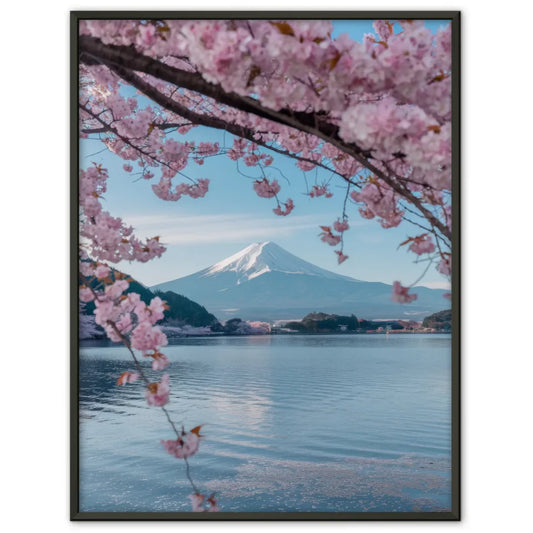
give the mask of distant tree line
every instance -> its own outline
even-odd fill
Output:
[[[347,316],[316,312],[306,315],[302,321],[291,321],[284,324],[284,328],[293,330],[304,333],[314,333],[337,332],[341,331],[352,332],[374,330],[379,328],[388,326],[392,329],[398,330],[405,329],[403,325],[396,321],[384,321],[376,322],[357,318],[354,314]]]
[[[433,314],[425,318],[422,323],[422,327],[427,328],[438,330],[450,331],[452,326],[452,313],[451,308],[447,310],[441,311]]]
[[[221,331],[222,327],[216,317],[207,311],[204,307],[182,295],[177,294],[171,291],[152,291],[144,285],[133,279],[126,274],[112,268],[109,277],[111,283],[118,279],[127,279],[129,283],[129,287],[124,291],[124,294],[133,293],[138,293],[142,301],[147,304],[157,295],[168,304],[168,308],[164,313],[164,319],[161,324],[181,326],[185,324],[196,327],[201,327],[210,326],[213,331]],[[95,305],[93,300],[84,304],[81,310],[81,315],[93,315]],[[94,289],[98,289],[100,281],[94,277],[89,283]],[[96,325],[97,329],[104,335],[103,329]]]

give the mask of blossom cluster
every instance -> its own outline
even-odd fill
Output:
[[[183,430],[181,435],[176,439],[161,441],[167,452],[177,458],[186,459],[194,454],[198,451],[201,434],[199,434],[200,426],[186,433]]]
[[[261,180],[254,181],[253,187],[257,195],[263,198],[271,198],[277,195],[280,190],[279,182],[275,179],[269,181],[266,177]]]
[[[392,300],[396,302],[404,304],[405,303],[410,303],[417,299],[417,294],[409,294],[409,288],[401,285],[400,282],[396,281],[393,284],[393,289]]]
[[[100,199],[106,190],[106,183],[108,176],[107,170],[96,164],[80,172],[80,208],[81,212],[80,229],[80,236],[86,255],[97,261],[103,261],[118,262],[122,260],[145,262],[155,257],[160,257],[166,248],[159,243],[159,237],[154,237],[142,241],[133,234],[133,228],[127,225],[119,218],[111,216],[109,212],[103,210]]]
[[[324,122],[338,130],[339,137],[345,144],[364,151],[373,168],[394,180],[400,180],[407,194],[418,196],[434,207],[447,228],[451,227],[449,197],[439,193],[451,187],[451,26],[446,24],[434,34],[420,21],[375,21],[373,35],[366,35],[363,43],[353,42],[346,33],[333,40],[331,23],[326,21],[227,20],[107,21],[86,20],[80,24],[80,34],[99,39],[106,45],[132,46],[141,54],[188,73],[200,73],[204,79],[227,92],[253,98],[263,108],[315,114],[315,123]],[[181,143],[168,136],[167,131],[187,132],[194,125],[168,109],[139,106],[136,99],[119,94],[120,79],[100,65],[82,65],[82,72],[87,82],[81,95],[82,101],[90,110],[82,115],[82,121],[89,126],[109,116],[108,146],[124,159],[137,160],[146,179],[153,177],[152,167],[161,167],[161,180],[153,188],[158,197],[174,201],[185,195],[200,197],[207,191],[205,186],[172,185],[171,179],[185,167],[190,157],[200,165],[205,158],[225,151],[215,143]],[[276,147],[295,158],[300,169],[308,171],[319,165],[331,168],[343,178],[354,178],[365,166],[364,162],[323,138],[268,119],[260,113],[244,112],[187,89],[177,91],[141,72],[142,80],[176,102],[199,113],[254,132],[254,141],[235,136],[232,148],[224,152],[233,160],[243,159],[247,166],[271,165],[273,156],[259,151],[259,145]],[[366,218],[377,217],[384,227],[397,226],[401,221],[401,210],[397,206],[397,195],[378,178],[381,194],[372,188],[365,188],[359,201],[367,204],[359,211]],[[324,186],[316,185],[309,196],[332,196]],[[272,198],[272,190],[263,183],[257,193]],[[273,212],[280,214],[286,212],[279,205]]]
[[[158,184],[152,185],[153,192],[161,199],[169,201],[178,201],[182,196],[186,195],[192,198],[203,198],[208,191],[209,183],[209,179],[199,179],[198,182],[191,185],[189,184],[181,183],[177,185],[172,190],[172,182],[170,178],[166,177],[162,177]]]
[[[284,207],[284,209],[279,205],[275,208],[273,210],[274,213],[279,216],[286,216],[290,214],[294,208],[294,204],[292,200],[292,199],[289,198],[286,202],[283,203]]]
[[[340,264],[347,260],[348,258],[348,256],[344,254],[342,250],[335,250],[336,255],[337,253],[338,259],[338,263]]]
[[[321,240],[331,246],[335,246],[342,242],[343,242],[343,233],[349,229],[349,224],[344,214],[342,220],[340,218],[333,222],[333,228],[338,234],[333,233],[331,226],[320,226],[321,231],[320,236]],[[348,256],[343,253],[343,245],[342,243],[340,249],[334,251],[337,256],[338,265],[347,260]]]
[[[121,221],[102,211],[100,202],[106,190],[107,170],[95,165],[80,173],[80,234],[85,240],[79,263],[80,280],[79,297],[82,303],[94,302],[95,323],[102,327],[111,341],[124,343],[130,350],[139,350],[143,356],[152,360],[152,370],[163,371],[171,361],[159,350],[168,343],[167,338],[156,323],[162,319],[167,306],[157,295],[148,304],[142,301],[140,294],[130,291],[130,279],[101,260],[106,259],[116,261],[127,259],[145,262],[164,253],[157,237],[147,241],[139,251],[140,241],[134,238],[131,227],[126,227]],[[159,381],[149,382],[141,369],[138,360],[134,357],[138,372],[125,371],[116,379],[119,386],[134,383],[141,377],[146,382],[145,397],[149,406],[164,407],[170,400],[170,379],[168,374],[164,374]],[[180,438],[172,444],[167,440],[166,449],[173,448],[175,457],[187,458],[198,451],[199,433],[195,427],[184,439]],[[190,195],[204,195],[207,188],[207,180],[198,183],[199,191],[189,191]],[[218,507],[213,496],[206,500],[209,507],[204,510],[217,511]],[[201,146],[204,153],[211,147]]]
[[[445,144],[449,139],[449,132],[442,128],[451,116],[451,29],[449,25],[439,30],[435,35],[420,21],[375,21],[376,36],[367,35],[363,43],[353,42],[346,33],[335,39],[331,39],[332,25],[327,21],[284,21],[250,20],[183,21],[167,20],[163,26],[143,21],[83,21],[80,28],[82,34],[100,38],[105,44],[134,45],[140,53],[168,62],[185,70],[190,70],[192,65],[209,82],[220,85],[223,90],[246,96],[254,95],[263,105],[276,110],[286,108],[298,111],[311,108],[315,112],[325,113],[342,128],[340,134],[345,141],[355,141],[366,147],[372,140],[376,155],[382,153],[391,154],[406,148],[405,157],[418,164],[418,155],[429,149],[436,152],[443,161],[447,156]],[[305,143],[295,134],[281,143],[291,151],[302,152]],[[423,163],[430,166],[428,177],[439,172],[439,160],[425,157]],[[401,31],[382,31],[395,25],[401,25]],[[154,36],[146,41],[147,33]]]
[[[341,242],[341,236],[334,234],[329,226],[319,226],[323,230],[320,234],[321,240],[331,246],[335,246]]]
[[[327,198],[330,198],[334,195],[328,190],[328,186],[325,184],[321,185],[314,185],[308,195],[312,198],[323,196]]]
[[[407,240],[400,244],[400,246],[410,243],[408,249],[414,253],[418,255],[429,254],[435,251],[435,245],[431,237],[428,233],[424,233],[415,237],[411,237],[407,239]]]
[[[91,38],[111,52],[118,47],[138,55],[144,65],[157,64],[155,72],[123,65],[139,92],[156,95],[150,104],[122,89],[125,82],[98,53],[80,66],[80,136],[98,135],[112,153],[122,160],[124,174],[156,181],[151,187],[154,194],[165,201],[205,197],[210,181],[203,178],[184,183],[174,182],[191,162],[202,166],[207,158],[222,154],[249,167],[270,167],[275,152],[293,158],[302,172],[323,168],[355,188],[350,195],[363,218],[377,218],[384,229],[399,226],[409,209],[430,223],[431,231],[403,242],[414,255],[432,254],[440,259],[436,270],[449,277],[451,270],[451,254],[435,250],[438,240],[451,237],[451,28],[449,24],[433,34],[421,21],[375,21],[374,32],[358,43],[345,34],[332,38],[332,22],[315,20],[82,20],[79,25],[81,37]],[[157,236],[142,240],[135,236],[132,227],[103,209],[102,198],[106,191],[107,170],[96,164],[80,172],[80,235],[82,246],[80,272],[85,281],[80,287],[80,301],[95,303],[95,319],[111,340],[124,342],[131,350],[139,350],[157,372],[166,369],[170,360],[160,351],[168,341],[156,323],[163,318],[165,305],[157,296],[148,304],[130,290],[130,282],[107,265],[125,260],[145,262],[160,256],[166,250]],[[163,407],[169,402],[169,377],[166,373],[159,381],[149,382],[140,370],[124,372],[117,380],[118,385],[133,383],[140,377],[147,383],[145,394],[148,405]],[[230,148],[206,141],[177,140],[199,124],[210,125],[235,134]],[[282,202],[277,198],[281,188],[277,180],[263,177],[252,184],[258,196],[276,201],[275,214],[283,217],[294,211],[293,199]],[[341,245],[334,251],[340,264],[346,260],[343,237],[349,226],[344,208],[341,219],[321,228],[320,239],[331,246]],[[166,450],[175,457],[186,459],[197,452],[200,438],[197,428],[173,440],[163,441]],[[167,83],[157,77],[159,67],[171,67],[176,75],[196,77],[216,90],[210,94]],[[218,511],[215,495],[208,497],[195,491],[191,498],[193,512]],[[410,303],[418,297],[396,281],[391,295],[396,302]],[[328,183],[315,184],[307,194],[312,198],[333,196]],[[231,97],[233,104],[216,95]]]
[[[363,218],[371,219],[377,216],[380,218],[380,223],[383,228],[389,228],[398,226],[401,223],[404,212],[398,206],[398,202],[399,198],[391,188],[374,180],[367,184],[359,191],[353,191],[349,194],[354,201],[365,204],[358,210]]]
[[[145,394],[146,399],[148,404],[151,406],[163,407],[165,405],[169,402],[169,395],[170,391],[169,380],[169,375],[165,373],[162,377],[160,382],[153,382],[148,384]]]
[[[333,223],[333,227],[337,232],[342,233],[348,230],[349,228],[349,224],[347,220],[343,218],[343,220],[338,219],[338,220]]]
[[[445,252],[441,254],[441,262],[440,260],[438,267],[437,265],[437,270],[441,273],[447,276],[451,276],[451,254]]]

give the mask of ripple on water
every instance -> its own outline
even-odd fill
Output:
[[[171,399],[168,408],[175,422],[189,428],[203,423],[201,451],[190,462],[194,478],[204,491],[215,491],[226,511],[442,511],[450,509],[450,421],[451,414],[450,375],[450,336],[405,336],[387,339],[383,336],[293,337],[272,337],[253,342],[246,338],[181,339],[165,350],[171,361]],[[133,367],[124,349],[113,347],[84,348],[80,362],[80,500],[83,511],[189,511],[189,488],[184,475],[184,464],[165,453],[158,441],[173,436],[161,411],[146,405],[142,382],[116,387],[117,376]],[[149,379],[158,380],[162,374],[148,371]]]

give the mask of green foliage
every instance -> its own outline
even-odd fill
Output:
[[[435,313],[425,318],[422,323],[422,327],[427,328],[431,328],[437,330],[451,331],[452,323],[452,314],[451,309]]]
[[[169,322],[186,324],[197,327],[208,326],[215,326],[219,324],[217,318],[206,310],[203,306],[183,296],[170,291],[162,292],[156,291],[154,296],[158,296],[168,304],[169,308],[165,313],[165,320]]]
[[[239,318],[233,318],[231,319],[226,321],[224,326],[223,327],[223,332],[227,334],[234,334],[239,328],[242,324],[242,320]]]
[[[362,319],[358,319],[355,315],[348,316],[330,315],[325,313],[315,312],[307,315],[299,322],[293,321],[284,324],[284,327],[296,331],[303,333],[326,333],[359,332],[374,331],[380,328],[388,328],[392,330],[401,330],[405,329],[405,325],[398,321],[381,321],[377,322]]]
[[[357,330],[359,327],[359,322],[355,315],[348,316],[330,315],[323,313],[310,313],[300,322],[287,322],[284,327],[298,331],[316,333],[329,332],[348,331],[352,332]]]
[[[204,307],[193,301],[183,296],[170,291],[164,292],[156,291],[155,293],[145,286],[123,273],[115,269],[112,269],[109,277],[114,281],[120,278],[129,280],[129,286],[125,294],[132,292],[138,293],[144,303],[149,304],[153,297],[158,296],[168,304],[169,308],[165,313],[165,317],[164,322],[179,325],[187,324],[196,327],[211,326],[215,332],[220,325],[216,317],[207,311]],[[93,314],[95,307],[94,302],[89,302],[84,306],[83,314]],[[101,286],[101,282],[93,277],[88,284],[93,288],[97,288]]]

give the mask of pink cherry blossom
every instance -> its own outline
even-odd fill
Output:
[[[333,196],[331,192],[329,192],[328,187],[326,184],[318,186],[314,184],[309,194],[309,196],[313,198],[316,197],[324,196],[327,198],[329,198]]]
[[[340,242],[342,236],[333,234],[330,227],[326,226],[321,226],[322,232],[320,235],[321,241],[325,242],[331,246],[335,246],[336,245]]]
[[[441,273],[447,276],[451,275],[451,255],[446,253],[444,253],[440,262],[438,266],[437,265],[437,270]]]
[[[394,281],[393,287],[392,300],[401,303],[410,303],[417,299],[417,294],[408,294],[409,288],[407,287],[403,287],[398,281]]]
[[[108,322],[112,322],[117,321],[121,313],[120,309],[116,306],[112,300],[102,299],[95,299],[95,305],[96,307],[94,312],[95,318],[96,323],[104,327],[108,325]]]
[[[95,269],[93,264],[89,262],[84,261],[80,261],[79,264],[79,272],[84,276],[88,278],[89,278],[95,275]]]
[[[349,225],[347,220],[343,219],[342,221],[338,220],[334,222],[333,227],[338,233],[341,233],[349,229]]]
[[[238,138],[233,139],[233,148],[228,151],[228,157],[235,161],[244,156],[247,143],[246,139]]]
[[[101,194],[106,191],[107,170],[95,165],[80,173],[80,204],[82,212],[82,219],[80,225],[80,237],[87,243],[88,253],[94,260],[117,262],[121,260],[136,260],[144,262],[161,255],[165,249],[159,242],[157,238],[149,239],[143,243],[133,235],[133,228],[124,224],[120,218],[112,217],[109,213],[102,210],[100,202]],[[105,265],[100,265],[99,274],[104,274],[107,270]]]
[[[151,322],[154,323],[164,318],[164,311],[168,308],[165,303],[161,299],[161,298],[156,296],[152,299],[148,307],[149,313],[150,311]]]
[[[290,214],[294,208],[294,204],[292,200],[293,199],[289,199],[283,204],[285,207],[285,209],[283,209],[279,206],[273,210],[274,213],[279,216],[286,216]]]
[[[381,225],[386,228],[398,226],[402,222],[403,211],[399,209],[397,204],[398,200],[393,190],[385,185],[378,185],[374,180],[364,186],[361,191],[353,191],[349,194],[354,201],[364,203],[365,207],[360,209],[361,215],[365,218],[381,217]]]
[[[84,286],[79,289],[79,297],[82,302],[88,302],[94,300],[94,295],[92,290],[87,287]]]
[[[189,497],[191,501],[192,507],[192,511],[195,512],[204,512],[205,510],[204,505],[205,495],[197,493],[190,495]]]
[[[338,256],[338,264],[340,264],[344,262],[344,261],[348,259],[348,256],[343,254],[343,252],[339,250],[335,250],[335,252]]]
[[[209,183],[209,179],[199,179],[195,185],[189,187],[187,194],[192,198],[203,198],[208,191]]]
[[[430,253],[435,251],[435,244],[431,238],[428,234],[424,234],[417,237],[413,238],[409,247],[409,250],[419,255],[426,253]]]
[[[198,451],[200,439],[196,432],[188,432],[183,438],[181,437],[175,440],[169,440],[161,441],[168,453],[175,456],[177,458],[185,459],[193,455]]]
[[[145,352],[152,350],[157,350],[163,346],[167,346],[168,342],[166,335],[161,330],[158,326],[153,326],[149,321],[140,322],[133,331],[131,337],[131,344],[133,348]]]
[[[255,180],[253,187],[259,197],[266,198],[271,198],[275,196],[280,190],[280,186],[276,179],[275,179],[270,182],[265,178],[261,180]]]
[[[130,313],[125,313],[116,323],[116,327],[119,332],[124,335],[130,332],[133,326]]]
[[[116,281],[112,284],[105,287],[105,295],[112,299],[116,299],[121,296],[124,291],[129,287],[129,282],[125,280],[121,279]]]
[[[372,24],[375,30],[381,40],[386,41],[393,35],[393,28],[391,22],[381,20],[377,20]]]
[[[155,42],[157,38],[156,29],[154,25],[150,24],[144,24],[139,26],[139,35],[136,41],[142,46],[152,46]]]
[[[99,279],[103,279],[109,276],[110,274],[110,269],[107,265],[103,264],[98,264],[95,270],[94,271],[94,275]]]
[[[164,374],[161,379],[161,382],[157,382],[151,383],[147,385],[147,389],[145,395],[147,402],[150,406],[156,406],[161,407],[165,405],[169,402],[169,394],[170,390],[169,385],[169,374]]]
[[[164,370],[170,364],[170,360],[162,353],[156,351],[151,354],[145,354],[145,357],[153,357],[152,365],[152,369],[157,371]]]

